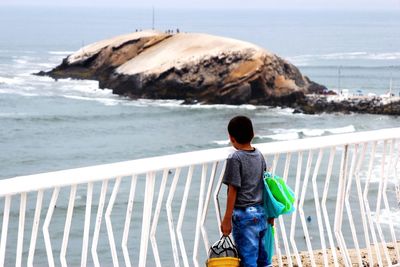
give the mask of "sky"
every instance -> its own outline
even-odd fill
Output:
[[[153,6],[157,8],[258,8],[290,8],[294,9],[298,8],[311,9],[394,9],[400,9],[400,0],[252,0],[248,1],[242,0],[139,0],[66,0],[1,0],[0,5],[35,6],[49,5],[50,6],[115,6],[138,7],[149,7]]]

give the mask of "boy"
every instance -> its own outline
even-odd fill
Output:
[[[254,148],[251,144],[254,134],[252,123],[250,119],[244,116],[237,116],[230,120],[228,127],[229,138],[232,145],[237,151],[233,152],[227,159],[227,164],[223,179],[223,181],[228,187],[226,212],[221,224],[221,230],[224,236],[228,235],[232,232],[238,251],[241,262],[241,266],[245,267],[270,266],[267,261],[267,255],[264,246],[264,237],[266,230],[266,219],[263,204],[263,173],[266,168],[266,164],[261,152]]]

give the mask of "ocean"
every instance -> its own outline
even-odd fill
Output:
[[[64,58],[84,45],[121,34],[152,27],[152,9],[116,9],[112,12],[103,8],[2,7],[0,14],[0,166],[2,179],[22,175],[104,163],[116,162],[152,156],[218,147],[228,145],[226,125],[230,118],[238,114],[245,114],[254,120],[257,143],[384,128],[400,126],[400,120],[396,117],[361,114],[330,114],[312,115],[292,114],[292,110],[247,105],[241,106],[182,106],[179,101],[131,100],[114,95],[108,90],[100,90],[96,81],[58,80],[35,76],[31,73],[54,68]],[[391,80],[394,94],[400,93],[400,11],[378,11],[264,10],[199,10],[155,9],[155,28],[162,31],[178,29],[182,32],[200,32],[230,37],[252,42],[286,59],[300,68],[303,74],[331,89],[346,88],[353,92],[360,89],[366,94],[371,92],[379,95],[388,92]]]
[[[197,105],[187,106],[176,100],[132,100],[112,94],[111,90],[99,90],[97,81],[87,81],[66,79],[55,81],[47,77],[39,77],[31,74],[43,70],[48,70],[60,64],[62,59],[87,44],[114,36],[152,27],[152,10],[128,8],[99,8],[1,7],[0,15],[0,179],[31,174],[182,152],[229,146],[226,125],[231,117],[241,114],[248,116],[253,120],[256,133],[254,143],[259,143],[395,127],[400,127],[400,120],[395,116],[388,116],[361,114],[326,114],[314,115],[292,114],[293,110],[261,106]],[[400,11],[259,10],[255,9],[233,10],[209,10],[159,9],[155,7],[155,28],[162,31],[178,29],[182,32],[200,32],[235,38],[254,43],[290,61],[312,80],[324,85],[331,89],[349,89],[351,93],[361,89],[363,93],[385,94],[392,83],[392,92],[398,95],[400,91]]]

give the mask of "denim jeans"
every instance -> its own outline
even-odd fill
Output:
[[[258,205],[245,208],[236,208],[234,209],[232,218],[233,226],[232,232],[238,251],[242,267],[260,267],[271,266],[264,247],[264,237],[267,224],[264,209],[262,205]]]

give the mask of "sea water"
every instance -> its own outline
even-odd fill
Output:
[[[231,117],[241,114],[251,117],[254,123],[256,132],[255,143],[290,140],[400,126],[400,121],[397,116],[387,116],[363,114],[323,114],[315,115],[293,114],[291,109],[260,107],[249,105],[236,106],[222,105],[182,105],[180,100],[132,100],[112,94],[111,90],[99,90],[97,81],[88,81],[65,79],[55,81],[47,77],[39,77],[31,74],[43,70],[48,70],[61,63],[62,59],[87,44],[110,37],[152,27],[152,9],[113,9],[93,8],[1,7],[0,15],[0,179],[23,175],[141,158],[204,149],[229,146],[226,125]],[[330,89],[348,89],[353,92],[360,89],[365,93],[385,94],[392,79],[392,92],[397,95],[400,91],[400,11],[362,11],[284,10],[188,10],[155,8],[155,28],[162,31],[178,29],[182,32],[201,32],[235,38],[255,43],[293,63],[312,80],[325,85]]]

